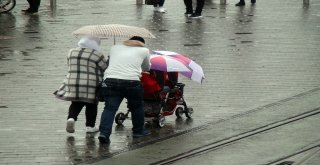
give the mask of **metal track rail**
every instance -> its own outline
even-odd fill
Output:
[[[312,146],[301,150],[294,153],[278,159],[273,161],[271,161],[265,164],[266,165],[277,165],[288,164],[300,165],[304,163],[314,156],[318,153],[320,152],[320,144],[317,144]],[[310,150],[314,150],[314,151],[303,159],[298,162],[288,161],[284,161],[291,158],[297,155],[310,151]]]
[[[180,160],[187,158],[192,157],[218,149],[218,148],[226,146],[236,142],[255,135],[283,126],[303,119],[320,114],[320,107],[317,108],[304,113],[275,122],[271,123],[255,129],[235,135],[221,140],[195,149],[189,151],[181,154],[176,155],[167,159],[152,163],[152,165],[162,165],[171,164]],[[318,145],[315,146],[309,149],[309,150],[313,148],[318,147]]]

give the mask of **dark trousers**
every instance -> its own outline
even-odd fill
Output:
[[[115,117],[117,111],[123,99],[126,98],[128,107],[131,113],[132,123],[133,127],[132,129],[133,133],[142,133],[144,129],[144,114],[143,103],[144,105],[143,96],[143,89],[142,85],[140,81],[125,80],[108,78],[104,81],[107,87],[101,89],[104,94],[105,104],[104,110],[101,115],[100,127],[99,125],[100,134],[108,137],[110,136],[112,131],[112,127]]]
[[[154,4],[154,7],[158,7],[156,6],[161,7],[164,5],[165,0],[158,0],[157,3]]]
[[[73,118],[76,122],[77,120],[77,118],[83,107],[86,106],[85,114],[86,118],[86,126],[90,127],[94,127],[95,125],[97,113],[98,105],[96,104],[87,103],[83,102],[72,102],[69,108],[68,120],[69,118]]]
[[[195,13],[200,14],[202,13],[202,10],[204,6],[204,1],[206,0],[197,0],[196,8]],[[184,0],[184,1],[186,8],[186,12],[189,13],[193,13],[193,11],[192,0]]]
[[[38,11],[38,9],[40,5],[40,0],[27,0],[29,4],[30,9],[35,10],[33,11]]]

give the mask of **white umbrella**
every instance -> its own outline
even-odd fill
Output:
[[[148,30],[144,28],[132,26],[117,24],[108,24],[106,25],[90,25],[84,26],[74,31],[72,34],[78,36],[87,36],[85,35],[92,36],[102,38],[107,38],[112,37],[116,38],[114,37],[129,38],[135,36],[139,36],[145,38],[155,38],[155,36]]]

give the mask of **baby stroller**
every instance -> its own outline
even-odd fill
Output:
[[[144,104],[145,118],[147,122],[151,121],[155,122],[157,126],[162,127],[165,125],[165,116],[172,115],[174,112],[177,118],[181,118],[184,113],[187,118],[192,118],[193,108],[188,107],[183,97],[184,88],[185,84],[177,82],[178,78],[178,72],[167,72],[154,70],[150,70],[150,72],[146,73],[142,73],[141,81],[144,89]],[[116,115],[115,120],[115,124],[122,125],[125,119],[127,119],[130,112],[129,108],[125,114],[121,112]]]

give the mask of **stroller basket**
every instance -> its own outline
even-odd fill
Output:
[[[145,114],[159,114],[161,109],[161,103],[159,101],[149,100],[145,100],[144,103],[144,108]]]

